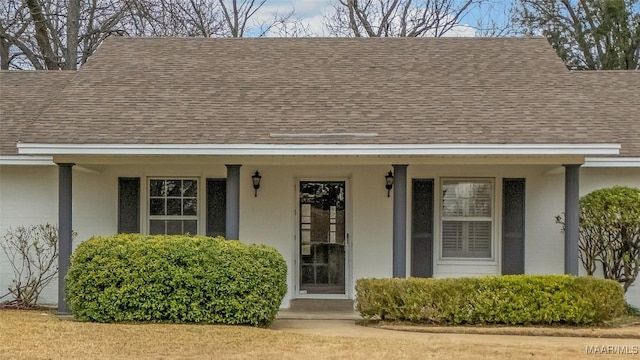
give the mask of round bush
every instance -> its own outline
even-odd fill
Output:
[[[80,244],[72,256],[70,269],[67,274],[65,294],[72,313],[79,320],[101,322],[142,321],[165,322],[196,322],[266,326],[273,321],[287,289],[286,282],[287,267],[283,257],[275,249],[261,245],[246,245],[238,241],[219,238],[180,236],[143,236],[135,234],[122,234],[117,236],[92,238]]]

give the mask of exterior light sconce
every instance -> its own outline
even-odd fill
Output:
[[[260,187],[261,178],[262,178],[259,172],[260,171],[255,171],[255,173],[252,177],[251,176],[254,190],[254,196],[257,197],[257,192]]]
[[[394,177],[392,171],[389,171],[387,175],[385,175],[385,186],[388,192],[388,195],[386,196],[390,197],[390,192],[393,187],[394,179]]]

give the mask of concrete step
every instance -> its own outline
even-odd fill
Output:
[[[354,304],[353,300],[347,299],[292,299],[290,302],[290,306],[289,311],[294,312],[316,312],[321,311],[342,312],[340,311],[349,312],[354,312]]]
[[[280,320],[355,320],[353,321],[362,319],[358,313],[352,310],[346,311],[293,311],[286,309],[281,309],[278,313],[276,318]]]

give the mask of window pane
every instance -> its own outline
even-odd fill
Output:
[[[149,234],[163,234],[172,235],[189,233],[195,235],[198,233],[198,220],[193,218],[198,216],[197,180],[191,179],[153,179],[149,181],[149,205],[148,216],[151,217],[149,223]]]
[[[462,223],[454,221],[444,221],[442,225],[442,257],[457,257],[462,251],[462,231],[461,227]]]
[[[181,195],[181,180],[166,180],[167,196],[172,197],[180,197]]]
[[[196,197],[197,195],[197,181],[193,180],[184,180],[183,183],[183,196],[186,197]]]
[[[468,249],[470,253],[469,257],[486,258],[491,258],[491,222],[471,222],[469,225],[470,229]]]
[[[165,215],[165,202],[164,198],[154,198],[150,199],[150,215]]]
[[[150,196],[165,196],[164,180],[151,180],[150,183]]]
[[[179,199],[168,198],[167,201],[167,211],[166,215],[181,215],[182,203],[181,199],[177,198]]]
[[[152,220],[150,221],[149,234],[153,235],[164,234],[165,234],[165,221],[163,220]]]
[[[166,234],[169,235],[179,235],[183,234],[182,229],[182,220],[168,220],[166,221],[167,225],[167,229]]]
[[[197,233],[197,221],[195,220],[186,220],[183,222],[184,234],[196,235]]]
[[[491,258],[491,227],[492,223],[489,221],[443,221],[442,228],[442,257],[460,257]]]
[[[183,202],[183,215],[188,215],[186,216],[193,215],[197,215],[197,200],[195,199],[184,199]]]
[[[443,196],[442,200],[443,212],[443,216],[454,217],[492,217],[492,195],[491,182],[487,181],[471,180],[456,180],[454,181],[447,181],[443,182]]]

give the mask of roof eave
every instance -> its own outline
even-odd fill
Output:
[[[238,156],[393,156],[427,156],[431,155],[442,156],[512,156],[516,155],[527,156],[543,155],[556,156],[568,155],[597,156],[618,155],[621,145],[612,143],[602,144],[57,144],[35,143],[19,143],[17,147],[20,155],[118,155],[126,156],[137,155],[215,155]]]
[[[640,168],[640,157],[586,157],[585,160],[584,167],[595,168]]]
[[[0,155],[0,166],[51,166],[55,165],[52,156],[41,156],[19,155]]]

